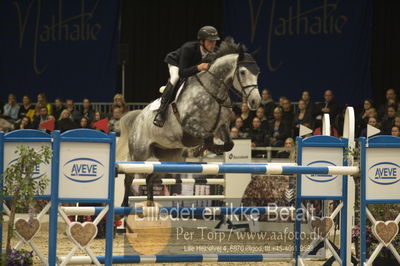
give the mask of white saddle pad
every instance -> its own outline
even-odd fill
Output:
[[[150,102],[150,107],[149,107],[151,111],[153,111],[158,110],[161,104],[161,97],[157,99],[151,103]],[[175,100],[175,102],[178,98],[183,88],[185,83],[183,83],[180,87],[176,95]]]

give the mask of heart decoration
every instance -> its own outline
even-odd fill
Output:
[[[22,239],[26,241],[30,241],[40,230],[40,222],[37,218],[33,218],[31,222],[29,222],[24,219],[20,218],[16,220],[15,224],[15,228],[16,232]]]
[[[67,229],[67,234],[73,242],[77,245],[82,248],[86,247],[90,242],[94,239],[98,232],[97,226],[92,222],[86,222],[82,223],[78,222],[72,222]]]
[[[374,235],[380,242],[386,246],[386,247],[390,245],[390,244],[396,236],[398,234],[399,228],[397,223],[393,221],[387,221],[385,222],[381,221],[377,221],[373,227],[372,226],[372,231]]]
[[[333,226],[334,224],[333,220],[329,217],[324,217],[320,218],[318,217],[314,217],[310,224],[313,231],[323,238],[327,238],[326,237]]]

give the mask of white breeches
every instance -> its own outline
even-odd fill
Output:
[[[179,68],[176,66],[168,64],[169,71],[170,77],[169,82],[173,85],[175,86],[179,79]]]

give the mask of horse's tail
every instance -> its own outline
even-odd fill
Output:
[[[128,141],[130,132],[129,129],[133,127],[133,124],[136,118],[141,111],[142,110],[135,110],[130,112],[123,116],[120,120],[120,136],[117,143],[116,152],[116,161],[126,161],[128,157],[129,149]]]

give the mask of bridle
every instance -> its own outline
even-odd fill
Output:
[[[225,87],[225,92],[223,97],[221,98],[209,91],[208,89],[201,80],[198,74],[195,75],[195,77],[198,82],[205,91],[218,103],[219,107],[217,118],[211,130],[212,133],[217,127],[219,123],[220,119],[221,111],[222,107],[228,108],[232,108],[232,104],[229,102],[228,104],[224,103],[229,99],[229,91],[231,91],[235,94],[240,97],[239,93],[234,89],[232,89],[232,86],[228,86],[224,80],[219,77],[209,70],[204,73],[210,74],[217,82]],[[258,85],[256,84],[252,84],[244,86],[240,77],[239,69],[241,65],[248,64],[257,64],[256,61],[252,61],[248,60],[244,61],[239,61],[239,55],[233,77],[237,76],[236,77],[240,86],[240,88],[245,98],[248,99],[249,95],[251,94],[253,90],[257,89]],[[247,94],[246,92],[246,88],[253,88]]]

